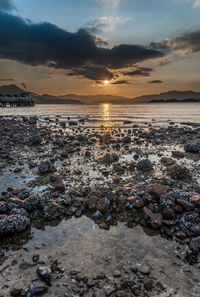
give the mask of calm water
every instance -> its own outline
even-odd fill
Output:
[[[36,105],[35,107],[17,108],[8,108],[10,107],[0,109],[0,115],[37,115],[53,117],[57,115],[62,116],[63,119],[67,118],[69,115],[71,119],[77,119],[84,117],[88,117],[87,125],[94,125],[98,126],[102,124],[115,125],[119,126],[121,124],[126,120],[130,121],[134,123],[139,122],[152,121],[153,118],[157,122],[165,122],[170,120],[177,122],[187,121],[196,122],[200,122],[200,103],[175,103],[171,104],[148,104],[126,105],[100,104],[102,105]]]

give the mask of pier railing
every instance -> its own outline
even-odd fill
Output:
[[[7,107],[5,106],[16,107],[33,106],[35,105],[35,102],[30,98],[30,94],[28,93],[23,93],[19,94],[0,94],[0,107]]]

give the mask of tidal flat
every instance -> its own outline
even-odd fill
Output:
[[[1,256],[0,269],[0,296],[94,296],[117,296],[162,296],[199,297],[200,285],[199,271],[200,237],[200,123],[167,121],[162,125],[153,120],[136,124],[129,121],[118,127],[112,126],[88,127],[87,118],[76,120],[64,119],[60,116],[51,117],[37,116],[0,116],[0,193],[0,252]]]

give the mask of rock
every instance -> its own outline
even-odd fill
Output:
[[[38,167],[38,170],[40,174],[46,174],[51,172],[55,170],[54,166],[48,161],[43,161],[45,162],[41,162]]]
[[[185,152],[195,153],[199,153],[200,151],[200,141],[196,141],[196,142],[185,144],[184,147]]]
[[[122,141],[124,144],[128,144],[131,143],[131,137],[127,136],[123,138]]]
[[[40,278],[47,284],[50,285],[51,281],[52,272],[50,268],[45,266],[39,266],[37,270],[37,273]]]
[[[175,235],[178,239],[183,240],[185,240],[187,237],[188,236],[184,233],[186,232],[180,231],[175,234]]]
[[[200,224],[199,224],[192,226],[190,230],[195,234],[193,235],[200,236]]]
[[[200,252],[200,236],[197,237],[192,239],[190,243],[189,247],[193,252],[194,253],[196,254]]]
[[[107,224],[105,223],[107,222],[101,221],[98,225],[100,229],[109,230],[109,225]]]
[[[117,278],[121,277],[121,274],[120,270],[117,269],[113,271],[113,277]]]
[[[187,180],[192,178],[190,177],[192,177],[190,172],[188,168],[184,166],[180,165],[172,165],[174,166],[169,166],[168,169],[168,174],[172,179],[179,180]]]
[[[155,230],[160,228],[161,227],[162,219],[162,215],[159,213],[153,213],[149,208],[145,207],[143,209],[143,216],[145,220],[150,226],[151,228]]]
[[[22,289],[20,288],[21,289],[14,288],[12,290],[11,288],[10,294],[12,297],[16,297],[21,296]]]
[[[7,207],[6,203],[4,201],[0,201],[0,214],[5,214],[7,211],[8,210]]]
[[[106,210],[109,204],[108,205],[109,200],[108,202],[107,198],[103,197],[105,198],[99,198],[96,203],[96,209],[100,211],[102,211]]]
[[[197,207],[200,207],[200,194],[192,194],[190,201],[190,202],[194,203]]]
[[[150,185],[149,190],[148,188],[148,192],[156,197],[160,197],[161,195],[165,194],[166,188],[165,190],[165,186],[157,183],[155,184]]]
[[[11,197],[13,198],[9,198],[7,202],[7,206],[9,210],[10,208],[10,210],[14,208],[24,208],[24,201],[16,197]]]
[[[175,217],[175,213],[173,209],[169,208],[165,208],[162,212],[163,217],[166,219],[174,219]]]
[[[29,294],[31,294],[26,296],[28,296],[35,297],[33,296],[38,296],[46,292],[48,288],[48,287],[45,283],[38,281],[33,283],[32,283],[28,291]]]
[[[149,278],[143,281],[144,288],[148,291],[150,291],[152,289],[153,285],[153,279]]]
[[[189,211],[194,209],[195,208],[194,204],[187,201],[181,199],[177,199],[177,204],[178,204],[184,208],[182,209],[188,210]]]
[[[31,263],[24,261],[20,263],[19,268],[23,270],[25,270],[31,267],[32,266]]]
[[[146,275],[149,275],[151,272],[151,268],[149,266],[145,265],[143,266],[138,270],[143,274]]]
[[[149,171],[151,171],[153,169],[153,165],[152,162],[148,159],[144,159],[140,160],[137,164],[137,169],[144,172]]]
[[[50,176],[50,180],[53,182],[54,188],[53,190],[56,191],[61,192],[61,193],[65,191],[65,186],[63,182],[61,177],[57,174],[54,174]]]
[[[45,204],[43,211],[44,209],[44,214],[45,218],[50,218],[54,216],[59,209],[60,207],[58,203],[54,202],[49,202],[46,206]]]
[[[35,134],[33,135],[29,138],[29,142],[30,141],[32,145],[40,145],[38,144],[42,143],[43,139],[42,138],[39,134]]]
[[[111,163],[115,162],[119,160],[119,156],[115,153],[106,153],[102,159],[103,162],[106,163]]]
[[[97,196],[91,195],[86,199],[86,205],[91,209],[96,209],[97,202],[99,198]]]
[[[27,229],[27,228],[30,224],[30,220],[28,217],[20,215],[10,215],[8,216],[4,216],[4,217],[0,219],[0,235],[4,235],[8,233],[16,233],[21,232]]]
[[[37,123],[37,117],[36,116],[32,116],[28,118],[28,123],[32,125],[38,124]]]
[[[128,202],[136,208],[140,208],[144,207],[145,204],[143,199],[139,196],[129,196],[127,199]]]
[[[174,164],[175,162],[172,158],[168,157],[162,157],[160,161],[161,161],[161,163],[165,166],[170,166]]]
[[[29,212],[30,212],[36,209],[40,208],[41,204],[40,197],[30,196],[30,197],[24,200],[24,208]]]

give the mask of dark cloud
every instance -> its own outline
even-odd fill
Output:
[[[114,74],[105,67],[103,66],[99,66],[87,65],[81,68],[77,68],[75,69],[71,72],[68,74],[71,75],[82,76],[89,79],[94,80],[98,82],[99,81],[106,80],[110,80],[114,78]]]
[[[175,38],[167,40],[167,46],[169,46],[172,50],[179,51],[183,51],[184,54],[190,54],[200,52],[200,30],[198,30],[198,31],[186,34],[182,36],[179,36]]]
[[[13,10],[15,8],[14,4],[12,0],[0,0],[0,10],[9,11]]]
[[[155,58],[162,57],[163,53],[159,50],[147,48],[139,45],[134,45],[122,44],[111,47],[113,48],[100,47],[96,44],[95,39],[92,35],[85,30],[81,29],[75,33],[71,33],[65,30],[61,29],[54,25],[49,23],[42,23],[36,24],[26,21],[19,17],[5,13],[0,10],[0,58],[11,59],[34,66],[41,65],[46,65],[57,68],[77,70],[84,68],[88,64],[96,66],[101,66],[113,70],[132,66],[136,63]]]
[[[148,84],[156,84],[163,83],[163,81],[161,80],[153,80],[148,82],[150,83]]]
[[[133,70],[124,72],[123,73],[124,75],[129,76],[135,77],[140,76],[146,77],[151,75],[150,74],[153,70],[152,68],[142,67],[138,67]]]
[[[2,78],[1,77],[0,82],[5,82],[14,81],[14,79],[10,78]]]
[[[179,51],[186,55],[195,53],[200,52],[200,30],[193,32],[179,36],[175,37],[176,38],[167,39],[157,42],[153,42],[150,44],[150,48],[154,50],[162,51],[164,53],[168,53],[172,51]]]
[[[112,83],[114,85],[118,85],[129,84],[129,81],[127,80],[119,80]]]

